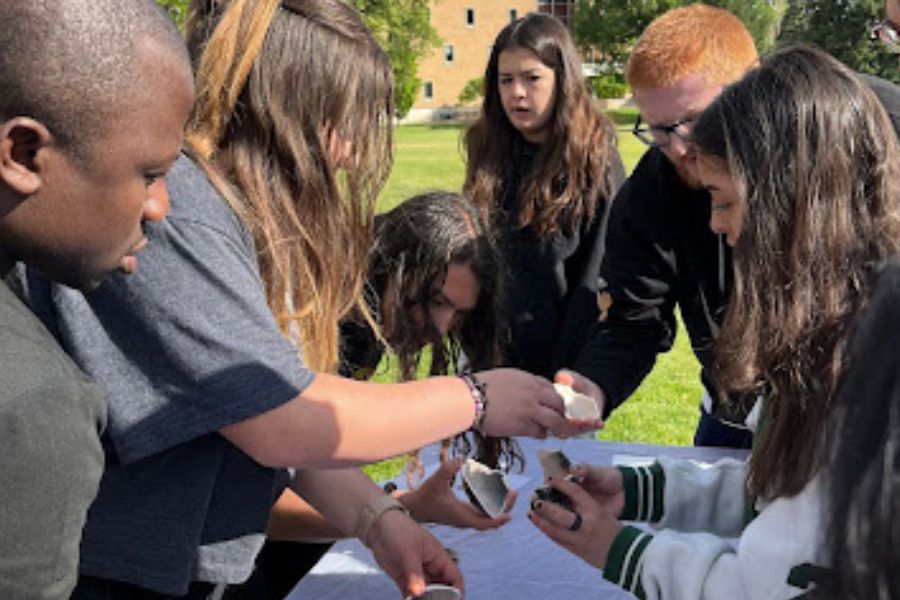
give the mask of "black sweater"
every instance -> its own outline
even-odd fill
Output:
[[[713,390],[709,376],[714,350],[714,337],[726,305],[731,284],[731,252],[723,238],[709,230],[710,202],[708,191],[688,189],[661,150],[651,149],[644,156],[614,201],[610,212],[606,245],[606,256],[600,271],[612,301],[604,320],[598,320],[591,334],[590,342],[577,360],[576,370],[596,382],[607,396],[607,412],[629,397],[653,367],[657,354],[671,349],[676,331],[675,306],[679,307],[695,353],[702,366],[701,379],[709,391]]]
[[[558,233],[550,237],[540,237],[530,225],[523,228],[518,225],[520,188],[530,171],[540,147],[520,141],[515,148],[510,167],[504,181],[499,233],[508,272],[506,287],[504,315],[510,329],[511,342],[505,353],[505,363],[550,378],[558,368],[572,365],[586,339],[592,323],[597,319],[598,311],[595,298],[599,283],[599,270],[603,252],[603,232],[608,203],[605,197],[598,202],[594,218],[585,222],[572,234]],[[606,177],[613,194],[621,185],[626,176],[618,153],[613,147]]]

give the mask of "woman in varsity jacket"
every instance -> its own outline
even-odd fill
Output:
[[[535,503],[529,517],[546,535],[605,572],[604,576],[642,598],[692,599],[787,598],[802,594],[824,577],[823,516],[828,508],[820,492],[831,445],[824,442],[835,418],[831,406],[848,364],[853,364],[854,333],[876,300],[900,302],[900,268],[892,260],[900,249],[900,150],[886,114],[871,91],[847,68],[819,50],[798,46],[775,53],[743,79],[725,90],[693,127],[693,141],[699,151],[701,178],[712,196],[711,227],[733,245],[734,288],[718,341],[715,371],[721,393],[750,392],[767,399],[758,405],[758,439],[748,462],[728,460],[709,466],[662,457],[648,468],[577,467],[572,480],[553,483],[573,500],[575,514],[549,502]],[[622,524],[620,520],[647,521],[657,532]]]

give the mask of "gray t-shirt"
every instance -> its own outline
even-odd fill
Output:
[[[0,594],[2,600],[67,600],[76,582],[81,534],[88,508],[96,493],[103,468],[103,454],[100,438],[106,415],[105,404],[100,393],[62,350],[47,330],[0,279],[0,457]]]
[[[184,595],[191,580],[234,583],[247,579],[262,541],[270,508],[287,481],[283,471],[263,468],[217,433],[220,428],[266,412],[297,396],[315,377],[302,363],[298,350],[282,335],[268,307],[250,236],[201,171],[183,155],[167,177],[172,211],[166,221],[147,226],[149,245],[138,256],[138,270],[132,276],[116,275],[86,296],[62,286],[42,284],[29,275],[29,298],[37,314],[48,315],[63,346],[104,391],[109,407],[106,469],[98,497],[89,514],[82,544],[82,574],[124,581],[165,594]]]

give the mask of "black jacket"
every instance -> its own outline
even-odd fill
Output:
[[[710,202],[708,191],[688,189],[661,150],[651,149],[643,157],[613,203],[610,211],[606,242],[606,255],[600,272],[605,284],[601,291],[610,294],[612,302],[604,318],[596,322],[588,345],[577,359],[576,370],[596,382],[607,396],[607,411],[612,410],[630,396],[653,367],[657,354],[671,349],[676,332],[675,307],[679,307],[695,353],[702,366],[701,377],[707,389],[713,390],[708,372],[713,360],[714,340],[727,301],[731,283],[731,252],[723,238],[709,230]]]
[[[595,217],[571,234],[558,233],[549,238],[541,238],[531,226],[522,228],[518,224],[520,187],[531,169],[539,147],[521,141],[517,146],[504,182],[499,227],[499,234],[508,273],[506,284],[504,316],[510,328],[510,344],[505,353],[505,363],[550,378],[557,368],[572,365],[586,339],[592,323],[596,321],[598,312],[595,298],[599,282],[598,275],[603,252],[603,231],[608,203],[606,198],[598,202]],[[625,179],[625,173],[618,153],[613,147],[607,177],[610,189],[615,193]]]

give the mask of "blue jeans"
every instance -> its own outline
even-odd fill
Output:
[[[701,415],[694,438],[694,446],[712,447],[751,448],[753,438],[752,433],[748,430],[730,426],[714,418],[701,408]]]

